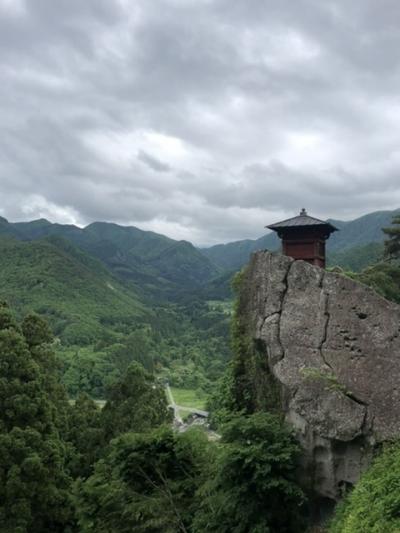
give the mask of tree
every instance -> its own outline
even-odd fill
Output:
[[[143,328],[132,332],[125,338],[123,342],[108,349],[109,354],[114,364],[121,372],[121,374],[125,373],[129,365],[134,361],[139,363],[150,373],[154,373],[154,364],[152,354],[152,348],[151,331],[147,328]]]
[[[121,533],[174,533],[191,531],[190,527],[197,507],[195,496],[202,479],[205,462],[210,459],[209,444],[204,433],[199,430],[190,430],[183,434],[176,434],[169,428],[163,427],[144,434],[136,434],[128,433],[113,441],[109,455],[97,464],[94,475],[80,485],[78,492],[78,508],[79,524],[83,533],[105,533],[117,531]]]
[[[347,498],[339,504],[329,529],[329,533],[394,533],[400,531],[400,445],[389,445],[361,478]]]
[[[385,242],[385,256],[389,258],[395,258],[400,256],[400,215],[395,215],[393,218],[391,227],[383,228],[383,232],[389,237]]]
[[[370,287],[383,297],[400,304],[400,268],[395,262],[382,262],[365,269],[360,273],[346,273],[352,278]]]
[[[37,347],[42,345],[51,343],[54,339],[53,335],[47,322],[43,318],[38,315],[34,313],[30,313],[26,315],[22,323],[22,331],[24,335],[25,339],[27,343],[30,348]]]
[[[73,445],[74,452],[71,456],[68,466],[74,478],[81,478],[85,479],[93,473],[93,468],[95,463],[100,457],[103,450],[103,433],[101,428],[100,419],[101,416],[99,407],[96,404],[87,394],[84,393],[79,395],[71,409],[68,421],[68,431],[66,437],[67,441]]]
[[[129,431],[140,432],[152,429],[170,420],[171,416],[168,410],[164,388],[138,363],[134,362],[128,368],[124,377],[110,387],[107,400],[101,414],[101,423],[104,429],[105,442],[121,434]]]
[[[72,514],[69,490],[71,481],[65,471],[66,449],[59,435],[55,421],[55,410],[51,400],[44,387],[40,367],[34,358],[20,328],[13,318],[8,308],[3,305],[0,308],[0,531],[10,533],[37,533],[45,531],[65,531]]]
[[[53,412],[52,416],[54,423],[64,439],[66,434],[70,409],[68,399],[65,388],[60,381],[60,365],[57,359],[52,345],[54,338],[48,323],[40,316],[35,313],[29,313],[23,320],[21,324],[21,329],[31,355],[39,367],[41,384],[49,397]]]
[[[210,473],[209,481],[202,487],[200,509],[195,518],[193,531],[197,533],[209,532],[228,533],[241,533],[296,532],[301,531],[300,509],[304,499],[302,492],[295,482],[294,473],[299,449],[292,436],[277,416],[262,412],[247,416],[235,416],[223,429],[219,456]]]

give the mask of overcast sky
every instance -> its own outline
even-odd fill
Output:
[[[303,205],[316,217],[350,219],[370,211],[400,208],[400,0],[0,0],[0,214],[13,221],[45,217],[52,221],[84,225],[95,220],[110,221],[152,230],[201,245],[263,235],[265,225],[296,214]]]

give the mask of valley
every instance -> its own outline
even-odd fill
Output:
[[[98,222],[85,228],[53,224],[43,220],[13,224],[0,219],[0,341],[4,367],[0,381],[2,409],[7,439],[0,444],[8,465],[22,461],[21,475],[16,477],[19,494],[36,482],[35,464],[48,468],[48,449],[58,450],[59,464],[50,465],[51,475],[43,475],[43,495],[57,493],[57,505],[48,505],[47,499],[34,503],[33,516],[46,509],[37,531],[49,530],[70,531],[96,531],[135,530],[138,523],[146,525],[144,531],[187,531],[186,524],[199,533],[209,530],[220,531],[221,516],[230,532],[237,522],[248,524],[250,532],[255,524],[273,524],[272,531],[303,531],[307,521],[313,522],[314,497],[295,474],[302,449],[291,428],[283,422],[277,381],[273,380],[266,364],[266,352],[279,361],[280,330],[296,354],[302,345],[291,338],[295,331],[304,342],[304,362],[314,341],[303,336],[310,331],[307,315],[325,317],[324,311],[303,312],[305,305],[328,303],[327,297],[320,299],[321,283],[304,298],[302,284],[316,282],[315,276],[338,283],[351,294],[361,291],[384,309],[391,304],[374,293],[400,304],[400,270],[397,259],[384,261],[382,236],[374,231],[384,215],[377,213],[362,218],[367,221],[360,240],[360,220],[342,224],[344,244],[328,249],[328,260],[335,273],[321,272],[303,261],[296,262],[298,273],[292,288],[287,281],[285,306],[294,293],[293,301],[282,314],[283,298],[279,264],[293,261],[277,253],[251,276],[251,268],[240,270],[251,251],[273,238],[269,235],[257,241],[230,243],[209,251],[142,230]],[[311,387],[310,402],[317,387],[340,402],[362,408],[336,378],[313,366],[313,360],[307,374],[292,373]],[[281,302],[281,312],[271,314],[273,320],[281,316],[282,326],[265,330],[267,336],[259,341],[248,325],[259,323],[257,302],[270,300],[262,293],[266,286],[274,293],[271,302]],[[7,523],[25,526],[33,521],[29,510],[20,516],[13,511],[14,498],[7,496],[6,508],[11,510]],[[252,317],[246,312],[247,300],[256,303]],[[255,478],[259,497],[254,504],[254,484],[246,482]],[[357,321],[364,325],[367,314],[358,310]],[[337,289],[328,297],[340,301],[342,292]],[[253,255],[253,261],[271,254],[263,252]],[[24,452],[11,459],[19,445]],[[329,514],[338,500],[335,492]],[[216,510],[215,500],[226,502]],[[316,478],[334,483],[329,476]],[[323,418],[334,420],[330,411]],[[274,260],[278,266],[267,272]],[[253,504],[256,512],[246,512]],[[34,471],[34,478],[24,475]]]
[[[137,361],[161,380],[168,380],[178,396],[190,390],[194,406],[205,406],[208,396],[212,393],[230,358],[230,325],[233,295],[230,284],[233,274],[245,264],[253,251],[262,248],[276,249],[278,242],[275,235],[269,234],[257,240],[239,241],[199,250],[187,241],[177,241],[156,233],[105,223],[94,223],[84,228],[68,225],[55,224],[43,219],[30,222],[11,223],[0,218],[0,298],[6,301],[22,316],[32,310],[47,319],[56,337],[56,349],[63,381],[71,398],[84,391],[96,399],[103,398],[108,387],[123,375],[131,361]],[[328,260],[330,265],[338,265],[347,270],[358,271],[379,259],[383,251],[381,226],[391,221],[392,212],[375,212],[351,222],[333,221],[341,230],[329,241]]]

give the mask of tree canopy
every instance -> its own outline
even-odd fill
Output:
[[[123,378],[110,387],[106,404],[101,413],[101,423],[104,430],[106,442],[119,435],[129,431],[140,432],[152,429],[170,420],[171,416],[167,408],[165,392],[163,388],[151,374],[147,373],[139,363],[134,362],[128,368]]]
[[[302,531],[300,510],[304,500],[303,494],[295,481],[294,475],[299,448],[290,432],[276,415],[260,412],[249,416],[236,416],[223,427],[220,450],[206,483],[201,490],[202,498],[199,511],[194,520],[194,532],[199,533],[206,532],[231,533],[261,533],[274,532],[278,533]]]
[[[26,338],[7,307],[2,305],[0,309],[0,531],[15,533],[54,531],[64,531],[72,516],[70,493],[71,480],[66,470],[66,448],[58,432],[57,410],[53,408],[53,403],[43,384],[41,367],[36,361],[31,349],[30,337]]]
[[[385,242],[385,248],[384,252],[386,257],[392,258],[396,258],[400,256],[400,215],[393,216],[392,226],[384,228],[382,231],[389,237]]]
[[[95,474],[79,487],[79,525],[84,533],[98,533],[116,531],[120,533],[167,533],[188,532],[196,510],[196,492],[203,479],[204,465],[210,458],[206,436],[200,431],[192,430],[182,434],[176,434],[169,428],[163,427],[144,434],[128,433],[113,441],[108,455],[96,465]]]

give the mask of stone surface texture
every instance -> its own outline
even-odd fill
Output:
[[[369,463],[374,446],[400,435],[400,306],[383,299],[372,290],[340,274],[327,272],[302,261],[295,261],[283,255],[266,252],[258,252],[253,255],[246,273],[241,297],[242,307],[251,325],[251,336],[263,347],[270,371],[279,385],[281,401],[288,422],[292,424],[304,451],[300,471],[304,484],[322,499],[338,500],[345,489],[354,484]]]

